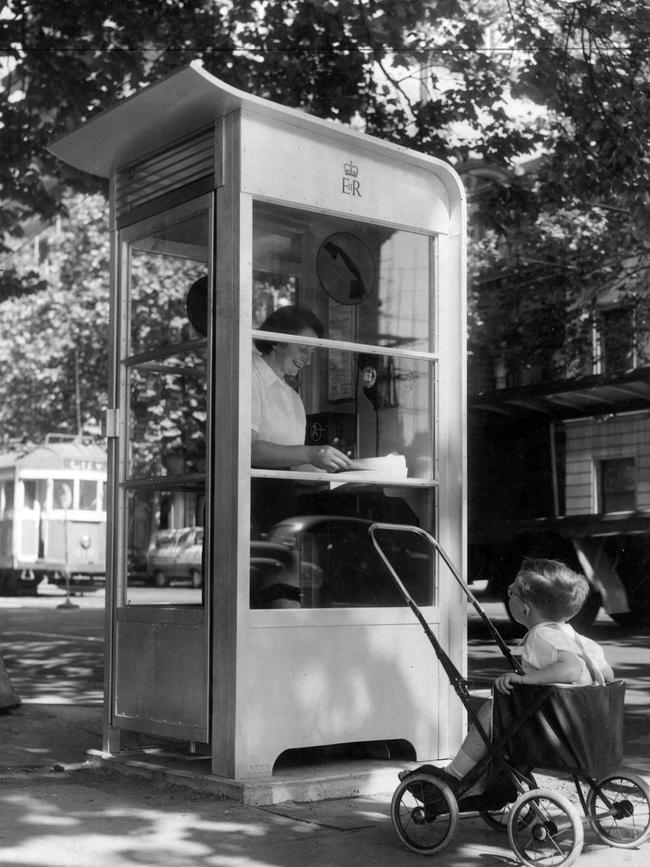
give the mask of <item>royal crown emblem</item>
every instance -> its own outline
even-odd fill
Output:
[[[358,167],[351,161],[344,164],[344,169],[345,175],[349,177],[356,178],[358,174]]]

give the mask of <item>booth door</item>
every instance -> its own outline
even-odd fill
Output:
[[[209,606],[205,564],[210,534],[206,525],[207,315],[207,280],[211,249],[212,208],[210,195],[121,230],[115,332],[116,392],[119,396],[114,524],[118,536],[113,603],[111,698],[112,726],[197,742],[208,741]]]

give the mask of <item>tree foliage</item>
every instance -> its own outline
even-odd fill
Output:
[[[272,0],[134,0],[120,4],[99,0],[7,0],[5,17],[0,18],[0,42],[14,64],[4,86],[14,94],[1,110],[0,149],[7,158],[0,175],[2,197],[13,204],[1,217],[0,232],[15,229],[18,219],[35,210],[48,217],[60,206],[62,181],[83,190],[98,183],[56,163],[46,151],[47,144],[97,112],[199,57],[207,69],[234,86],[294,106],[301,106],[321,116],[348,121],[356,114],[371,113],[378,98],[373,72],[392,51],[401,52],[410,40],[410,33],[438,14],[437,8],[453,10],[459,5],[451,0],[432,4],[425,0],[413,0],[396,8],[390,0]]]
[[[510,372],[535,367],[533,378],[550,378],[591,371],[594,361],[592,337],[602,303],[627,305],[634,313],[637,362],[648,362],[648,339],[650,239],[650,156],[647,131],[650,120],[650,10],[646,3],[592,2],[532,2],[511,0],[506,30],[521,49],[510,92],[545,107],[537,122],[541,145],[532,173],[523,173],[491,191],[485,236],[474,248],[474,340],[505,356]]]
[[[96,202],[104,183],[54,161],[46,144],[110,105],[198,57],[220,79],[252,93],[365,129],[369,133],[451,161],[474,188],[469,166],[479,164],[497,170],[485,192],[475,197],[470,252],[472,342],[513,369],[526,363],[542,377],[581,370],[590,351],[590,319],[604,290],[630,301],[642,322],[647,321],[650,170],[647,137],[650,118],[650,11],[645,0],[413,0],[135,0],[120,4],[99,0],[6,0],[0,20],[0,44],[8,63],[0,112],[0,198],[0,238],[18,234],[32,214],[48,220],[72,201],[70,219],[78,219],[77,202]],[[106,262],[91,222],[72,231],[60,279],[44,288],[35,274],[0,274],[0,298],[21,286],[32,294],[0,305],[1,328],[13,341],[10,365],[34,373],[26,406],[34,406],[33,419],[11,389],[0,411],[3,430],[18,435],[32,424],[50,429],[56,416],[63,427],[74,428],[73,344],[89,383],[82,403],[95,418],[104,399],[105,347],[90,310],[106,310]],[[64,325],[55,326],[62,310],[69,311]],[[18,373],[8,380],[18,388]]]
[[[0,382],[0,430],[2,441],[41,441],[46,434],[53,432],[76,434],[84,431],[94,436],[99,433],[101,411],[107,404],[108,343],[107,338],[109,296],[108,291],[108,230],[105,201],[101,195],[75,197],[70,204],[70,216],[57,239],[60,273],[50,282],[32,279],[32,292],[8,299],[0,307],[0,364],[4,373]]]

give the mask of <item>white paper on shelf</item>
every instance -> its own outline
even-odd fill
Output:
[[[355,481],[362,482],[371,482],[375,480],[399,480],[407,478],[408,472],[405,457],[399,454],[392,453],[385,456],[352,460],[351,469],[335,473],[335,480],[330,483],[331,489],[343,484]]]

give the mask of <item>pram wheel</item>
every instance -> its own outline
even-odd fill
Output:
[[[609,845],[621,848],[631,848],[637,846],[650,836],[650,787],[643,779],[632,773],[621,773],[610,775],[598,781],[595,788],[590,788],[586,800],[586,811],[591,826],[600,839]]]
[[[507,830],[509,817],[513,802],[519,797],[519,792],[510,802],[505,804],[499,808],[492,810],[479,810],[479,815],[491,829],[505,833]],[[513,771],[516,775],[518,781],[524,790],[532,790],[537,788],[537,783],[534,777],[530,774],[526,774],[520,771]],[[521,812],[519,820],[523,828],[532,818],[532,812],[530,810]]]
[[[511,809],[508,825],[508,837],[514,852],[524,865],[538,865],[542,864],[546,867],[556,867],[573,864],[580,854],[583,842],[583,829],[580,816],[571,804],[564,796],[541,789],[535,789],[520,796]]]
[[[404,845],[416,853],[426,855],[441,851],[453,837],[458,821],[458,805],[455,797],[450,788],[442,781],[424,773],[415,773],[400,783],[394,793],[391,804],[391,816],[396,833]]]

